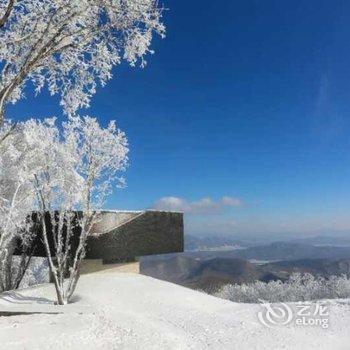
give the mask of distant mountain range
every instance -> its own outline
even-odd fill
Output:
[[[276,242],[263,246],[251,247],[233,252],[234,256],[245,259],[268,260],[285,260],[308,259],[339,259],[350,258],[350,247],[317,246],[306,244],[286,242]]]
[[[144,257],[140,259],[140,272],[143,274],[189,287],[209,291],[213,291],[225,284],[232,283],[248,283],[256,281],[285,280],[294,272],[306,272],[326,277],[331,275],[350,274],[350,247],[315,246],[308,244],[285,242],[276,242],[267,245],[231,250],[232,251],[220,250],[196,251],[158,256]]]
[[[350,234],[343,236],[317,236],[304,238],[294,239],[290,242],[305,244],[309,244],[318,246],[323,245],[333,246],[344,247],[350,247]]]
[[[232,237],[222,236],[216,236],[200,237],[189,235],[185,235],[185,251],[194,251],[211,250],[215,249],[220,250],[225,250],[231,248],[235,249],[241,247],[247,246],[241,241],[237,239]]]
[[[185,251],[199,251],[216,250],[226,250],[232,247],[233,249],[240,248],[244,248],[256,246],[267,245],[274,242],[279,242],[275,239],[258,237],[254,238],[238,238],[233,236],[215,235],[201,237],[190,235],[185,235]],[[316,236],[300,238],[296,238],[284,239],[283,242],[304,244],[316,246],[350,247],[350,234],[342,236]]]
[[[216,291],[223,285],[235,283],[239,284],[254,282],[258,280],[266,282],[273,280],[286,280],[293,273],[298,272],[303,273],[307,272],[319,276],[328,277],[331,275],[338,275],[345,274],[350,276],[350,259],[333,260],[327,259],[306,259],[290,261],[285,261],[261,264],[255,264],[242,259],[232,258],[222,258],[202,259],[186,256],[176,255],[163,260],[150,259],[143,260],[140,265],[140,272],[145,275],[182,285],[190,288],[203,290],[210,293]]]
[[[213,248],[206,250],[185,251],[184,255],[186,256],[202,258],[213,258],[217,257],[226,258],[239,258],[249,260],[260,260],[267,261],[286,260],[309,259],[337,259],[350,258],[350,246],[337,246],[321,245],[317,246],[303,243],[287,242],[275,242],[269,244],[237,249],[237,245],[233,250],[219,249],[216,250]]]

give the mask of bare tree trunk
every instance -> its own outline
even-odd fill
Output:
[[[13,260],[15,248],[15,240],[13,237],[9,237],[3,244],[0,254],[0,281],[1,283],[0,288],[1,292],[10,290],[15,289],[15,281],[16,279],[14,275]]]
[[[49,263],[50,272],[53,278],[57,297],[57,301],[59,305],[63,305],[67,304],[67,302],[64,297],[62,286],[60,285],[59,280],[57,273],[57,270],[53,261],[52,255],[51,254],[50,247],[48,239],[47,232],[45,216],[45,210],[41,215],[42,227],[44,243],[45,248],[47,256]]]
[[[77,284],[80,277],[80,270],[82,261],[85,257],[86,251],[86,247],[87,239],[90,233],[95,217],[95,213],[90,214],[90,210],[87,214],[83,213],[83,218],[81,222],[81,230],[79,240],[79,244],[76,250],[73,264],[71,272],[69,279],[69,284],[67,290],[67,299],[69,300],[73,294],[75,290]]]
[[[53,278],[57,297],[57,301],[59,305],[65,305],[67,302],[64,297],[63,289],[59,282],[57,271],[51,253],[50,246],[47,234],[47,230],[45,217],[47,212],[44,198],[42,193],[39,188],[39,183],[38,179],[36,175],[34,175],[35,180],[37,185],[37,194],[39,203],[41,210],[41,221],[43,237],[44,244],[49,264],[50,272]],[[51,233],[54,234],[54,232]]]
[[[0,126],[4,123],[5,119],[5,108],[6,102],[10,92],[10,88],[8,87],[4,87],[0,92]]]
[[[31,247],[27,247],[23,246],[20,248],[22,249],[21,260],[18,266],[18,270],[15,277],[14,284],[14,288],[12,289],[17,289],[19,288],[22,281],[29,266],[31,261],[36,247],[32,244],[31,243]]]
[[[0,125],[1,127],[5,120],[5,106],[4,91],[5,93],[4,88],[1,92],[0,90]]]

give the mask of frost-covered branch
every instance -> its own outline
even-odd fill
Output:
[[[33,236],[30,214],[34,204],[34,193],[31,183],[31,159],[34,149],[24,140],[23,129],[19,126],[15,126],[8,123],[0,126],[0,170],[0,291],[17,288],[21,280],[30,260],[30,256],[32,252],[31,248]],[[17,267],[13,266],[14,260],[13,255],[18,248],[22,253],[19,259],[17,259]]]
[[[8,1],[0,0],[0,32],[0,123],[4,116],[5,107],[9,103],[14,103],[23,97],[26,83],[31,80],[37,94],[46,86],[51,95],[60,94],[61,104],[66,114],[74,114],[79,108],[89,106],[90,99],[95,92],[98,84],[105,85],[112,76],[112,68],[123,60],[133,66],[140,62],[141,66],[145,66],[145,55],[152,52],[150,46],[154,32],[164,37],[165,29],[161,21],[162,9],[155,0],[34,0]]]
[[[4,12],[2,16],[1,18],[0,16],[0,30],[2,26],[3,27],[9,18],[13,9],[15,2],[15,0],[8,0],[7,7],[6,5],[5,9],[4,9],[2,5],[0,8],[2,10],[4,10]]]

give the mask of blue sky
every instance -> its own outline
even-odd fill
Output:
[[[111,208],[140,209],[164,205],[174,205],[183,208],[186,213],[186,229],[188,233],[203,234],[243,234],[291,233],[299,234],[350,229],[350,39],[350,3],[346,1],[301,0],[297,2],[276,0],[212,1],[163,1],[169,9],[164,15],[167,32],[166,40],[156,39],[153,45],[156,53],[148,58],[148,66],[144,69],[133,69],[125,65],[115,68],[113,80],[104,88],[100,88],[93,99],[91,109],[81,112],[97,116],[104,123],[114,118],[129,137],[131,166],[126,174],[128,187],[115,193],[106,204]],[[10,108],[9,115],[15,119],[37,116],[61,115],[57,100],[44,93],[36,98],[28,93],[27,99]]]

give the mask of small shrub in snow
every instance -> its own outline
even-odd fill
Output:
[[[26,288],[35,285],[45,283],[50,283],[50,275],[48,262],[47,258],[39,257],[31,257],[28,267],[24,273],[23,277],[20,282],[19,288]],[[16,270],[19,264],[20,264],[21,260],[19,256],[13,256],[13,266]]]
[[[267,283],[259,281],[249,284],[244,284],[240,285],[236,284],[227,285],[223,287],[214,295],[218,297],[236,302],[251,303],[257,303],[262,301],[273,302],[291,302],[315,300],[325,299],[346,298],[350,298],[350,280],[346,275],[338,276],[332,276],[328,278],[316,277],[308,273],[304,274],[294,273],[286,282],[278,281],[272,281]]]

